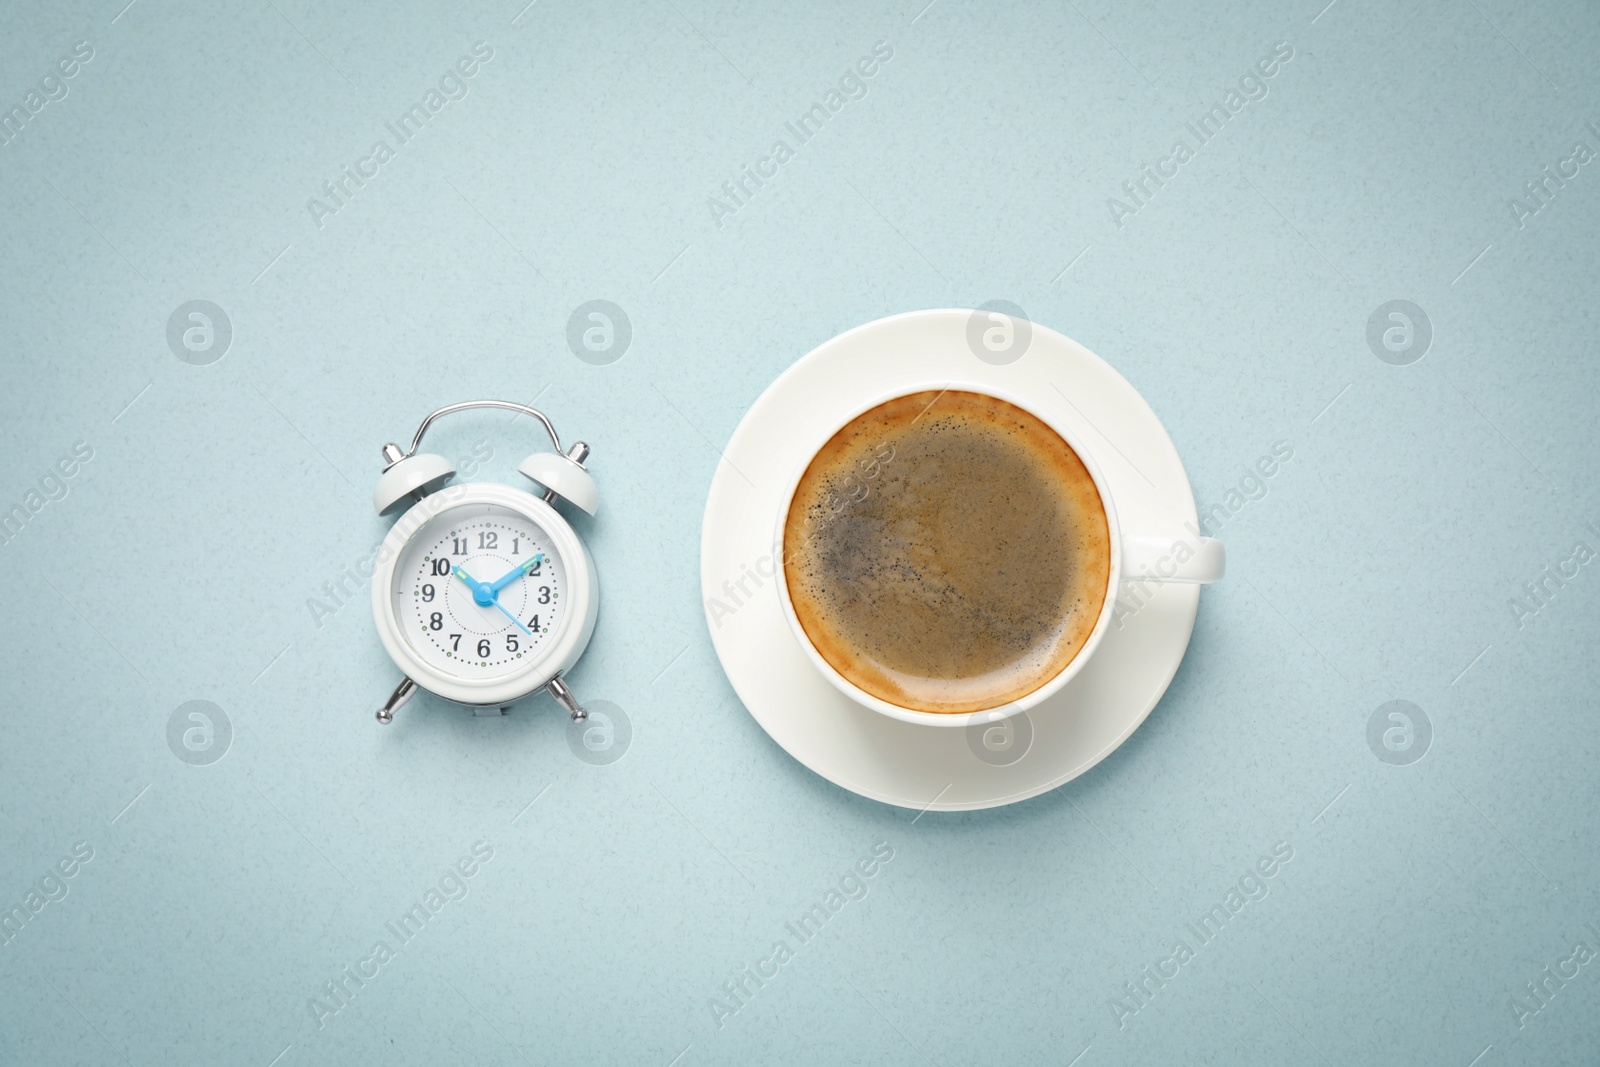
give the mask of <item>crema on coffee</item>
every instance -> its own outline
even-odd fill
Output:
[[[800,478],[783,527],[783,578],[801,627],[821,656],[850,683],[882,700],[914,710],[955,714],[1000,707],[1038,689],[1067,666],[1091,636],[1104,604],[1110,575],[1110,543],[1106,513],[1092,477],[1072,447],[1042,420],[1013,404],[984,394],[951,390],[921,392],[892,399],[853,419],[821,448]]]

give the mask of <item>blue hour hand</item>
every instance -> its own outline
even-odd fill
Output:
[[[495,603],[495,593],[492,587],[487,583],[481,582],[472,577],[461,567],[457,565],[452,568],[452,573],[472,591],[475,604],[486,607]]]

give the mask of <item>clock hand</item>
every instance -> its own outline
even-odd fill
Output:
[[[495,599],[492,603],[526,634],[531,637],[532,633],[519,619]]]
[[[472,591],[475,602],[481,606],[488,606],[494,602],[494,595],[487,583],[481,582],[470,576],[461,566],[457,565],[452,568],[453,575],[463,582]]]
[[[526,634],[531,637],[532,633],[518,618],[498,602],[495,588],[486,583],[475,580],[460,566],[455,566],[452,573],[472,590],[475,603],[481,606],[493,606],[503,613]],[[520,573],[520,569],[512,575]]]
[[[520,564],[505,575],[490,584],[490,590],[496,593],[524,575],[543,561],[545,557],[543,552]]]

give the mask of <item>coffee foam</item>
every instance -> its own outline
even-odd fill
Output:
[[[1105,512],[1089,470],[1063,438],[1031,413],[997,398],[966,391],[928,391],[895,398],[857,417],[830,439],[810,462],[792,498],[783,531],[783,576],[801,626],[823,659],[855,686],[890,703],[916,710],[955,713],[998,707],[1033,692],[1067,666],[1090,637],[1103,606],[1110,574],[1110,540]]]

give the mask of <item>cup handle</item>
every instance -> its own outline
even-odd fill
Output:
[[[1142,535],[1123,535],[1121,582],[1139,581],[1165,583],[1208,584],[1222,579],[1225,569],[1225,553],[1223,543],[1215,538],[1205,537]]]

